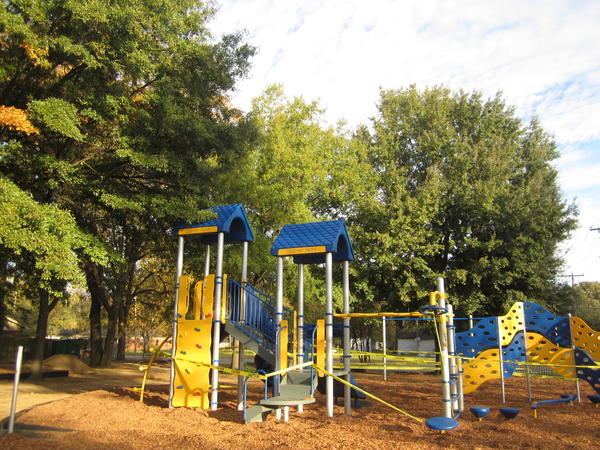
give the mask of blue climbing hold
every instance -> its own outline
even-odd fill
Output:
[[[487,407],[476,406],[470,408],[470,412],[479,420],[481,420],[489,414],[491,408]]]
[[[501,413],[506,419],[510,419],[514,418],[519,414],[520,410],[521,409],[516,408],[507,407],[503,408],[499,408]]]
[[[427,419],[425,423],[429,428],[442,431],[451,430],[455,429],[458,425],[458,421],[456,419],[445,417],[432,417],[434,418]]]

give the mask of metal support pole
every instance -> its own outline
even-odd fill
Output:
[[[277,287],[276,310],[276,319],[275,323],[277,332],[277,340],[278,344],[277,348],[285,343],[280,342],[280,338],[281,334],[279,332],[283,314],[283,297],[284,287],[283,283],[284,267],[284,261],[283,257],[277,257]],[[279,396],[280,376],[274,376],[275,394]],[[275,371],[280,370],[279,352],[276,352],[275,359]]]
[[[385,382],[387,379],[387,364],[386,351],[387,347],[386,328],[386,318],[384,315],[382,318],[382,322],[383,344],[383,378]]]
[[[346,317],[343,321],[344,326],[343,330],[344,370],[346,374],[346,381],[350,382],[351,377],[350,344],[350,319]],[[349,277],[349,261],[343,261],[343,310],[344,314],[350,314],[350,300]],[[351,389],[349,385],[344,385],[344,406],[346,415],[351,415]]]
[[[446,306],[448,313],[448,318],[447,331],[449,360],[450,382],[451,380],[450,388],[452,408],[455,415],[462,412],[461,403],[462,396],[461,395],[460,382],[459,365],[456,358],[455,343],[455,329],[453,307],[449,302],[446,302]]]
[[[183,272],[184,241],[184,236],[178,236],[178,249],[177,262],[175,286],[175,296],[173,320],[172,346],[170,366],[170,379],[169,394],[168,407],[172,409],[172,401],[174,393],[175,363],[177,338],[178,334],[178,319],[177,315],[179,298],[179,280]]]
[[[572,332],[571,328],[572,326],[571,322],[572,314],[570,313],[568,314],[569,326],[569,335],[571,339],[572,344],[571,347],[573,355],[573,362],[574,368],[573,366],[575,380],[575,384],[578,404],[579,403],[581,403],[581,393],[580,388],[579,379],[577,375],[577,368],[575,367],[577,364],[575,356],[575,345],[573,344],[572,337]]]
[[[296,351],[298,355],[298,363],[301,364],[304,362],[304,294],[304,264],[298,264],[297,297],[297,318],[298,328],[297,347]],[[302,414],[304,405],[303,405],[298,405],[297,411]]]
[[[502,336],[502,332],[501,321],[499,317],[497,318],[498,340],[498,348],[499,354],[498,358],[499,362],[500,377],[501,383],[501,396],[502,404],[506,402],[505,384],[504,369],[503,355]]]
[[[224,233],[219,231],[217,243],[217,255],[216,266],[215,283],[213,321],[212,356],[212,366],[219,366],[219,357],[221,314],[221,300],[223,288],[223,263],[224,241]],[[218,369],[212,369],[211,374],[211,411],[217,410],[218,402],[218,393],[219,373]]]
[[[325,316],[326,336],[326,369],[329,373],[333,373],[333,309],[332,305],[333,301],[332,297],[333,293],[332,278],[333,278],[332,269],[333,261],[331,252],[326,252],[326,312]],[[327,417],[333,417],[334,413],[334,402],[333,379],[331,376],[327,376],[326,381],[326,391]]]
[[[473,319],[473,315],[471,314],[468,315],[469,321],[469,329],[472,329],[474,325]]]
[[[444,410],[444,417],[453,418],[452,409],[452,405],[450,387],[450,377],[449,366],[448,347],[447,330],[445,324],[448,313],[437,315],[438,323],[438,327],[440,338],[440,359],[442,379],[442,398]],[[444,283],[444,279],[438,276],[437,281],[437,291],[444,295],[445,292]],[[442,296],[439,300],[439,305],[444,309],[446,306],[445,298]]]
[[[523,339],[525,343],[525,360],[526,374],[528,393],[528,401],[532,403],[532,391],[530,371],[528,361],[528,351],[527,346],[528,342],[526,326],[526,322],[524,320],[523,325]]]
[[[12,397],[8,426],[7,434],[10,434],[14,432],[14,426],[17,401],[18,388],[20,379],[23,351],[23,346],[18,346],[16,358]]]
[[[210,251],[211,247],[210,244],[206,244],[205,254],[205,258],[204,275],[205,277],[209,275],[210,273]]]
[[[242,250],[242,261],[241,282],[243,288],[247,285],[247,277],[248,251],[249,243],[244,240]],[[239,316],[240,323],[244,323],[245,317],[246,293],[245,289],[241,289],[240,293]],[[243,391],[244,377],[240,375],[238,378],[238,389],[237,398],[238,410],[243,410]],[[243,344],[238,340],[238,369],[244,371],[245,369],[245,349]]]

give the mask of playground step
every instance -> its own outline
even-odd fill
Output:
[[[227,321],[225,325],[225,331],[243,344],[246,349],[254,352],[273,366],[275,359],[274,352],[266,341],[260,342],[254,335],[253,330],[239,323],[240,322]]]
[[[266,399],[260,400],[259,404],[263,406],[272,407],[301,405],[315,403],[315,398],[311,396],[303,398],[292,397],[284,395],[279,395]]]
[[[271,411],[274,409],[272,408],[260,405],[254,405],[250,407],[246,410],[245,424],[246,423],[263,422]]]

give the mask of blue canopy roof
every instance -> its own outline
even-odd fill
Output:
[[[301,264],[320,264],[325,262],[325,253],[332,252],[334,261],[352,261],[355,257],[345,221],[341,220],[330,221],[288,225],[284,226],[274,243],[271,252],[273,256],[293,256],[294,263]]]
[[[216,242],[218,233],[223,231],[225,243],[253,242],[254,236],[242,204],[231,204],[226,205],[211,207],[210,210],[217,214],[217,218],[205,222],[179,226],[174,228],[177,235],[198,235],[204,244],[211,244]]]

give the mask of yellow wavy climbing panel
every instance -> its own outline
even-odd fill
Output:
[[[578,317],[571,317],[571,336],[573,344],[583,350],[596,362],[600,362],[600,333],[589,327],[583,320]]]
[[[185,275],[179,277],[178,297],[178,301],[177,310],[178,316],[184,318],[187,312],[189,307],[190,295],[190,288],[192,281],[192,277]]]
[[[533,362],[548,365],[551,370],[560,376],[571,378],[575,378],[573,351],[569,348],[563,348],[554,344],[542,335],[537,333],[527,332],[527,357],[529,362]]]
[[[498,317],[500,328],[501,345],[506,346],[511,343],[516,333],[524,330],[525,321],[523,303],[521,302],[516,302],[511,308],[509,312],[506,315]]]
[[[468,361],[463,364],[463,382],[464,394],[471,393],[484,383],[493,379],[500,379],[501,375],[500,373],[499,350],[497,349],[489,349],[482,352],[478,355],[476,360]]]

